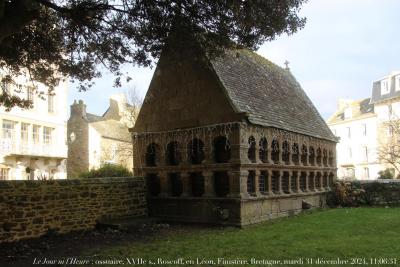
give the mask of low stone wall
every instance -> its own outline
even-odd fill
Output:
[[[367,205],[400,205],[400,180],[396,180],[388,179],[386,180],[380,179],[377,180],[359,181],[361,188],[365,190],[364,199]]]
[[[90,178],[84,179],[42,181],[0,181],[0,242],[8,242],[22,239],[38,237],[45,234],[49,231],[54,231],[58,233],[64,233],[72,231],[93,229],[99,219],[127,216],[143,216],[147,214],[147,209],[145,195],[145,184],[142,178]]]

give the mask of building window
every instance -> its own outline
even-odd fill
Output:
[[[367,162],[368,162],[368,147],[364,146],[366,147],[363,147],[364,161]]]
[[[47,145],[51,144],[52,142],[52,134],[53,128],[45,127],[43,127],[43,143]],[[116,152],[112,151],[113,153],[111,154],[116,154],[114,153]],[[113,148],[114,148],[114,144],[113,143]],[[114,150],[116,149],[112,149]]]
[[[367,126],[364,122],[362,125],[362,132],[363,136],[367,136]]]
[[[151,143],[151,144],[147,146],[146,154],[145,156],[146,166],[156,166],[157,164],[157,155],[159,151],[157,144],[153,143]]]
[[[9,169],[7,168],[0,168],[0,180],[9,180]]]
[[[194,173],[190,173],[191,187],[192,191],[192,195],[195,197],[201,197],[204,193],[204,186],[205,188],[204,178],[201,173],[202,172],[196,172]]]
[[[169,175],[170,187],[171,195],[176,197],[180,196],[183,192],[183,185],[181,177],[179,173],[170,173]]]
[[[260,172],[259,181],[259,191],[262,193],[266,193],[268,190],[268,182],[267,184],[268,173],[266,171],[262,171]]]
[[[39,142],[40,126],[36,125],[33,125],[32,130],[32,141],[34,144],[38,144]]]
[[[271,183],[271,188],[274,194],[279,194],[280,192],[280,172],[278,171],[274,171],[272,172]]]
[[[364,169],[364,175],[365,179],[369,179],[370,175],[369,177],[369,169],[370,168],[366,167]]]
[[[351,128],[349,127],[345,128],[347,129],[347,137],[350,138],[351,138]]]
[[[307,173],[305,172],[301,172],[300,181],[300,190],[304,192],[307,190]]]
[[[178,165],[180,161],[179,144],[175,141],[176,142],[171,142],[167,145],[166,158],[167,164],[170,165],[174,166]]]
[[[249,146],[248,151],[248,158],[252,163],[256,163],[256,142],[254,137],[252,135],[250,138],[249,136],[248,142]]]
[[[290,163],[290,146],[288,142],[286,141],[284,141],[282,145],[282,159],[285,164],[289,165]]]
[[[279,145],[278,141],[274,139],[271,144],[271,159],[275,164],[279,164],[279,154],[280,152]]]
[[[29,124],[25,123],[21,123],[21,142],[26,143],[28,142],[28,134]]]
[[[216,163],[226,163],[230,160],[231,154],[230,144],[229,140],[225,137],[224,136],[220,136],[214,139],[214,159]]]
[[[156,175],[158,174],[148,174],[146,179],[147,183],[148,193],[149,191],[150,195],[155,196],[159,195],[161,191],[160,178]]]
[[[264,163],[268,162],[268,143],[266,138],[264,137],[260,139],[259,146],[259,156],[260,160]]]
[[[221,197],[225,197],[228,195],[229,191],[229,177],[226,171],[217,171],[219,172],[214,172],[214,183],[216,196]]]
[[[48,111],[49,113],[53,113],[54,111],[54,103],[55,97],[54,95],[50,95],[49,93],[48,98]]]
[[[5,139],[13,139],[14,135],[14,128],[15,122],[6,120],[3,120],[2,127],[2,137]]]
[[[256,177],[255,171],[249,171],[247,182],[247,191],[250,195],[251,194],[255,193],[255,175]]]
[[[187,147],[189,155],[188,154],[191,163],[194,164],[200,164],[204,161],[205,157],[204,150],[204,144],[200,139],[196,138],[194,138],[188,145]]]
[[[34,98],[34,88],[29,86],[27,88],[27,100],[32,101],[33,104]]]
[[[381,95],[388,94],[390,91],[390,87],[389,80],[387,79],[383,80],[381,82]]]
[[[393,109],[391,104],[389,104],[388,107],[388,119],[390,119],[393,115]]]

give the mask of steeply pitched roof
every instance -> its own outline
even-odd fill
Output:
[[[90,122],[90,126],[94,127],[99,134],[103,137],[115,139],[123,141],[130,142],[131,140],[130,134],[128,128],[123,124],[122,123],[115,120],[109,119],[111,120],[104,120],[91,123]]]
[[[282,129],[319,138],[335,141],[337,140],[299,84],[288,70],[283,69],[272,63],[266,59],[248,50],[241,49],[239,50],[231,50],[227,52],[222,56],[211,61],[212,66],[223,87],[237,112],[245,112],[249,114],[248,120],[254,124]]]

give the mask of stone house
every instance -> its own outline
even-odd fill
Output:
[[[185,43],[185,48],[178,51],[171,45],[165,47],[159,61],[132,133],[134,145],[134,174],[146,177],[147,183],[149,215],[173,221],[216,223],[232,225],[245,225],[300,212],[305,207],[322,207],[325,203],[325,196],[336,177],[336,157],[335,153],[336,139],[312,103],[288,69],[282,69],[259,55],[244,49],[230,50],[211,60],[198,54],[191,44]]]
[[[86,106],[82,100],[76,101],[71,105],[71,114],[67,124],[68,146],[68,154],[67,167],[68,177],[74,177],[83,172],[99,168],[106,163],[120,164],[131,170],[133,166],[132,149],[131,137],[128,130],[131,125],[126,116],[130,107],[122,95],[113,95],[110,99],[110,105],[106,112],[101,116],[96,115],[86,112]]]

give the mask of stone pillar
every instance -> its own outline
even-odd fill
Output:
[[[262,161],[260,159],[259,153],[260,149],[259,140],[260,142],[259,138],[258,141],[255,137],[255,155],[256,163],[262,163]],[[256,179],[257,181],[257,178]]]
[[[269,170],[266,171],[266,172],[268,176],[267,175],[267,180],[266,182],[268,187],[268,191],[267,192],[269,196],[272,196],[274,194],[272,190],[272,172]]]
[[[278,159],[278,163],[279,165],[283,165],[284,164],[282,160],[283,146],[282,140],[279,140],[278,142],[279,148]]]
[[[278,173],[279,173],[278,184],[278,194],[283,194],[282,185],[282,183],[283,171],[279,170]]]
[[[209,142],[205,143],[204,148],[204,157],[205,155],[204,163],[206,164],[210,164],[214,162],[212,147],[212,141],[211,144]]]
[[[159,173],[160,183],[160,197],[166,197],[170,195],[170,187],[168,179],[168,174],[165,172],[161,172]]]
[[[229,178],[229,192],[228,197],[233,198],[248,198],[249,196],[247,192],[247,187],[248,171],[246,170],[233,170],[235,171],[230,171],[228,172]]]
[[[305,177],[306,179],[305,178],[306,186],[305,192],[309,192],[310,191],[309,176],[310,171],[309,173],[309,171],[305,171],[306,175]]]
[[[216,196],[215,191],[214,180],[213,176],[213,172],[209,171],[203,171],[202,174],[204,178],[204,197],[214,197]]]
[[[260,191],[260,184],[259,182],[261,173],[260,170],[256,170],[255,173],[255,192],[256,196],[260,196],[262,195]]]
[[[297,176],[295,177],[296,181],[296,192],[299,193],[300,193],[301,189],[300,191],[300,180],[301,172],[299,171],[297,171]]]
[[[289,174],[288,183],[288,188],[289,194],[292,194],[293,192],[292,188],[292,184],[293,184],[296,182],[292,179],[294,179],[293,177],[294,171],[289,171],[288,174]]]
[[[181,174],[181,178],[183,187],[182,197],[188,197],[192,195],[191,188],[190,174],[186,172],[182,172]]]

